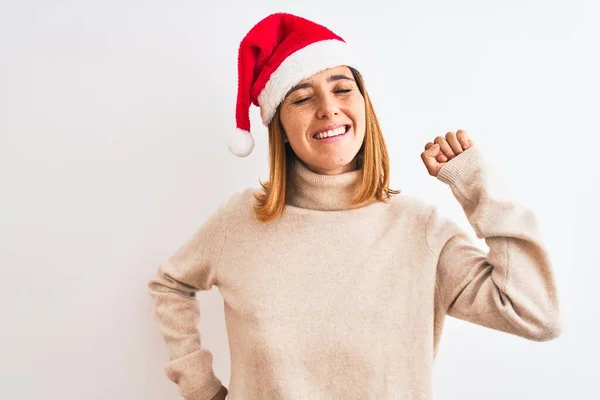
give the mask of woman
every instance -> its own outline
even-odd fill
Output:
[[[553,339],[561,333],[560,313],[552,267],[532,210],[502,196],[477,147],[465,131],[450,132],[425,144],[421,157],[428,173],[449,186],[479,238],[485,238],[490,252],[482,252],[458,225],[438,212],[436,206],[389,188],[389,163],[385,142],[355,59],[344,41],[328,29],[300,17],[278,13],[261,20],[240,43],[237,129],[228,146],[238,156],[247,156],[253,149],[248,110],[251,103],[260,106],[262,122],[269,128],[270,180],[259,189],[246,189],[225,201],[184,245],[160,266],[148,287],[155,300],[157,320],[171,355],[165,369],[185,399],[328,399],[431,399],[433,366],[446,315],[536,341]],[[231,359],[230,389],[225,388],[212,370],[212,352],[200,345],[198,292],[209,289],[216,284],[224,300]]]

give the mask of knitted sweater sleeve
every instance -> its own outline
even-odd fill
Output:
[[[437,176],[439,180],[447,184],[463,209],[478,238],[484,239],[489,248],[488,253],[476,246],[458,225],[439,213],[436,206],[432,206],[426,226],[426,240],[430,250],[437,259],[436,282],[436,306],[442,307],[446,314],[470,322],[537,341],[549,340],[559,336],[562,328],[557,289],[550,257],[542,241],[536,217],[532,210],[514,201],[507,193],[504,181],[487,166],[478,148],[472,147],[452,159],[444,165]]]
[[[200,317],[200,306],[195,293],[200,290],[209,290],[216,283],[218,262],[226,239],[226,203],[222,203],[184,244],[157,268],[156,273],[148,283],[148,290],[154,301],[154,308],[157,324],[167,346],[169,357],[164,369],[167,376],[178,385],[179,392],[186,400],[210,400],[220,390],[222,382],[214,373],[212,364],[213,358],[211,351],[201,346],[199,327]]]

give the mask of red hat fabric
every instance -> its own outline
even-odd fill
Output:
[[[250,154],[254,146],[254,139],[250,130],[249,108],[251,104],[260,107],[261,118],[264,126],[268,126],[277,108],[289,90],[300,81],[320,71],[342,65],[357,67],[357,56],[343,39],[324,26],[301,17],[286,13],[275,13],[264,18],[253,27],[241,41],[238,53],[238,91],[236,109],[236,129],[228,141],[229,150],[238,157],[245,157]]]

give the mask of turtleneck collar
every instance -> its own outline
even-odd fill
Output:
[[[349,204],[357,191],[360,183],[362,172],[361,170],[355,170],[336,175],[328,175],[316,173],[307,168],[303,163],[295,159],[292,163],[290,173],[292,187],[289,192],[288,204],[296,207],[324,211],[336,211],[362,207]]]

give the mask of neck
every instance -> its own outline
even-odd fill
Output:
[[[324,211],[335,211],[355,208],[360,206],[350,204],[357,192],[362,178],[362,170],[356,169],[334,175],[320,174],[312,171],[299,160],[293,160],[290,166],[290,182],[291,186],[289,192],[288,204],[296,207]]]
[[[351,162],[345,165],[337,167],[336,169],[331,170],[321,169],[314,166],[310,166],[299,159],[296,159],[295,162],[303,163],[303,166],[311,170],[312,172],[323,175],[338,175],[344,173],[353,171],[358,169],[358,157],[355,157]]]

